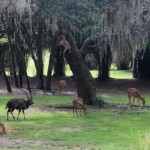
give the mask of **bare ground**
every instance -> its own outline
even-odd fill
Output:
[[[141,91],[147,92],[150,91],[150,80],[131,79],[114,79],[112,78],[106,81],[98,81],[95,79],[94,81],[97,92],[103,92],[101,91],[112,92],[126,92],[128,88],[133,87],[134,87],[140,90]],[[64,76],[60,77],[53,77],[52,80],[51,86],[53,90],[54,85],[60,80],[65,79],[67,82],[67,90],[69,94],[74,93],[72,94],[76,93],[76,88],[75,81],[73,77],[67,77]],[[40,90],[36,89],[37,78],[35,77],[31,77],[29,78],[30,82],[30,85],[34,94],[41,95],[47,94],[49,93],[43,90]],[[7,91],[4,78],[1,75],[0,78],[0,82],[1,80],[0,89],[0,94],[9,94]],[[13,77],[9,77],[9,79],[12,89],[13,93],[11,94],[15,94],[17,95],[22,94],[24,93],[17,88],[16,89],[14,85],[14,81]],[[26,81],[24,78],[23,88],[26,89]],[[44,81],[46,81],[46,78],[44,78]]]

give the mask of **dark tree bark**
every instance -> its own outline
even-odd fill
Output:
[[[147,45],[147,46],[145,50],[143,50],[137,51],[136,60],[134,63],[135,68],[133,73],[134,77],[140,78],[143,79],[150,79],[150,43],[148,44]]]
[[[50,47],[51,51],[49,61],[49,63],[47,75],[45,89],[47,90],[51,90],[51,80],[52,76],[50,75],[52,75],[52,71],[55,61],[55,57],[57,49],[57,32],[52,38],[51,45],[51,49]]]
[[[31,89],[29,79],[26,71],[25,70],[25,75],[27,84],[27,88],[29,91],[30,93],[31,91]]]
[[[132,58],[134,59],[133,64],[133,78],[138,78],[138,62],[136,58]]]
[[[24,38],[29,50],[30,50],[31,56],[34,62],[36,69],[37,71],[38,66],[37,65],[37,61],[33,53],[33,49],[34,49],[32,42],[32,38],[31,38],[29,33],[28,32],[27,28],[26,28],[25,24],[21,23],[21,30],[24,37]]]
[[[82,58],[82,56],[80,52],[76,46],[75,42],[71,35],[67,34],[66,33],[66,38],[69,43],[71,47],[71,48],[70,52],[65,53],[65,56],[68,63],[73,73],[74,77],[76,81],[77,90],[78,96],[82,98],[86,104],[91,105],[93,104],[94,97],[96,96],[96,93],[93,81],[93,79],[85,63]]]
[[[37,63],[38,68],[37,69],[37,75],[38,79],[37,88],[40,89],[44,89],[43,73],[43,67],[44,69],[43,65],[42,50],[43,34],[43,22],[42,18],[38,17],[37,26],[37,35],[34,30],[33,28],[33,32],[35,36],[36,41],[37,55],[38,60]]]
[[[3,73],[6,85],[7,89],[7,90],[10,94],[12,91],[9,81],[5,72],[4,65],[2,63],[1,68],[1,69]]]
[[[102,38],[98,36],[94,36],[96,37],[90,37],[86,39],[81,49],[81,52],[84,59],[85,57],[88,53],[93,53],[93,55],[94,55],[98,65],[98,69],[99,73],[98,78],[100,80],[107,80],[109,77],[109,71],[112,60],[112,56],[111,52],[110,47],[111,46],[107,45],[107,50],[105,51],[106,50],[101,50],[98,45],[97,43],[98,43],[99,38]],[[102,54],[103,56],[100,55]]]
[[[34,37],[34,38],[36,41],[36,43],[32,43],[34,40],[32,40],[32,38],[28,32],[27,28],[26,28],[25,24],[22,23],[22,28],[21,28],[23,35],[25,39],[26,45],[27,43],[29,50],[30,48],[31,55],[34,62],[36,68],[38,81],[37,82],[37,88],[40,89],[44,89],[43,72],[43,65],[42,50],[43,34],[43,22],[41,18],[39,18],[38,21],[37,30],[37,34],[34,29],[33,27],[32,29]],[[36,53],[37,59],[35,56],[33,52],[34,49],[36,49],[32,46],[35,44],[36,46],[37,51]]]
[[[10,27],[8,27],[6,22],[9,20],[7,20],[7,16],[6,15],[6,19],[5,21],[3,15],[1,15],[1,20],[4,26],[5,31],[8,39],[8,43],[11,57],[12,65],[13,73],[15,81],[15,86],[18,87],[18,83],[16,71],[16,68],[14,54],[14,47],[12,43],[9,30],[10,30]]]
[[[19,32],[16,26],[16,23],[14,23],[18,21],[14,19],[16,18],[12,18],[12,22],[14,30],[14,35],[15,39],[14,42],[15,46],[14,44],[15,50],[15,54],[16,62],[18,66],[19,78],[19,87],[23,87],[23,80],[22,75],[23,75],[22,71],[24,71],[23,66],[22,64],[24,63],[20,61],[22,61],[21,46],[20,47],[21,44],[20,43],[21,39],[20,41],[21,38],[19,36]]]
[[[56,59],[56,63],[54,65],[54,76],[61,76],[65,75],[65,66],[63,53],[59,47],[56,52],[55,59]]]
[[[12,67],[14,77],[15,81],[15,86],[18,87],[18,83],[17,78],[16,71],[15,68],[16,70],[15,62],[14,53],[14,49],[11,39],[10,35],[11,37],[10,32],[10,27],[6,24],[8,24],[8,18],[7,20],[8,16],[6,14],[6,18],[4,20],[4,14],[1,14],[1,20],[4,26],[5,31],[8,39],[8,43],[10,52],[10,56]]]
[[[109,79],[109,72],[112,60],[112,56],[111,52],[110,47],[111,46],[107,45],[107,51],[105,52],[104,50],[103,54],[104,52],[102,59],[99,54],[99,58],[100,56],[99,61],[100,59],[99,66],[99,72],[98,79],[101,80],[105,80]]]

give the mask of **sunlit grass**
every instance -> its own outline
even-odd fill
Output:
[[[9,41],[8,40],[7,38],[0,38],[0,43],[4,43]]]
[[[20,115],[20,119],[15,121],[10,117],[10,121],[6,121],[6,109],[4,108],[6,103],[13,96],[0,96],[0,122],[5,123],[6,129],[13,129],[15,132],[12,134],[5,134],[3,137],[11,139],[19,139],[41,141],[47,145],[51,145],[51,149],[67,149],[79,148],[80,149],[92,149],[97,150],[101,149],[108,150],[130,150],[134,149],[141,150],[150,150],[150,143],[149,139],[150,135],[150,130],[149,126],[150,122],[150,114],[149,110],[143,110],[136,112],[128,112],[128,111],[121,113],[121,111],[110,110],[94,109],[88,107],[88,114],[79,118],[74,118],[71,110],[69,111],[60,111],[48,110],[47,106],[53,105],[68,105],[68,106],[72,105],[72,100],[74,96],[34,96],[34,105],[29,108],[26,112],[26,120],[24,120],[22,114]],[[99,93],[104,97],[107,102],[116,104],[118,103],[123,104],[127,104],[128,100],[126,93]],[[147,100],[147,104],[149,104],[150,95],[144,94]],[[30,149],[31,147],[30,142],[29,144],[21,148]],[[41,149],[41,145],[32,147],[36,149]],[[15,115],[17,115],[18,111],[15,111]]]
[[[114,70],[110,71],[110,77],[112,78],[125,79],[129,79],[133,78],[132,71],[130,70],[115,70],[113,71]]]
[[[117,70],[114,64],[112,64],[110,72],[110,77],[113,78],[124,79],[128,79],[133,78],[132,73],[132,71],[130,70]],[[36,75],[36,71],[34,63],[31,57],[30,57],[28,62],[28,66],[27,71],[28,75],[32,77]],[[47,51],[47,54],[46,52],[44,56],[43,54],[44,60],[44,75],[47,75],[47,72],[49,60],[49,54]],[[70,69],[69,65],[66,65],[66,69],[65,70],[66,76],[71,76],[73,75],[71,70]],[[98,76],[98,71],[96,70],[92,70],[90,71],[93,77],[93,78],[97,78]]]

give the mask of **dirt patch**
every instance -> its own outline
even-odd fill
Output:
[[[126,112],[135,112],[143,110],[149,110],[150,108],[150,106],[143,106],[133,105],[129,106],[131,105],[114,104],[106,104],[101,107],[97,106],[89,106],[89,109],[100,110],[111,110]],[[39,107],[40,110],[45,112],[49,112],[64,111],[72,111],[73,107],[74,106],[46,106],[44,107]]]
[[[45,144],[42,142],[38,141],[26,140],[20,139],[16,140],[15,138],[15,140],[11,140],[3,137],[0,137],[0,146],[2,149],[11,148],[9,149],[14,148],[20,149],[19,148],[21,149],[26,147],[27,146],[34,147],[38,146],[39,147],[45,147]]]
[[[72,111],[73,107],[74,106],[48,106],[42,107],[44,106],[39,106],[38,109],[43,112],[50,112],[63,111]]]
[[[110,110],[114,110],[122,112],[135,112],[143,110],[147,110],[150,109],[150,106],[145,106],[131,105],[132,106],[128,105],[116,104],[107,104],[103,105],[103,107],[100,107],[103,109],[108,110],[106,109]]]

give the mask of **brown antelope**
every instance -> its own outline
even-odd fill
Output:
[[[64,35],[61,36],[61,42],[60,40],[59,45],[64,47],[64,49],[63,53],[65,54],[69,54],[71,51],[70,52],[71,48],[71,47],[69,43],[66,39]]]
[[[12,116],[15,121],[15,118],[13,114],[13,112],[16,108],[19,112],[18,113],[17,121],[19,119],[20,111],[21,113],[21,110],[24,115],[24,120],[25,118],[25,112],[24,114],[25,109],[26,109],[31,105],[35,103],[33,102],[31,93],[30,92],[30,96],[29,96],[25,93],[28,98],[27,100],[26,100],[22,98],[14,98],[9,100],[6,105],[6,110],[8,107],[7,114],[7,120],[9,120],[8,116],[10,112]]]
[[[145,101],[143,96],[142,98],[141,95],[139,91],[137,89],[133,88],[129,88],[128,90],[129,104],[130,106],[131,104],[131,99],[133,96],[133,102],[134,104],[134,100],[136,97],[140,106],[140,101],[138,100],[141,100],[143,105],[145,105]]]
[[[54,86],[54,90],[52,92],[53,94],[58,91],[58,92],[62,92],[64,89],[66,92],[67,82],[66,80],[61,80]]]
[[[0,122],[0,134],[4,134],[5,132],[5,128],[4,124],[1,124]]]
[[[83,112],[86,116],[86,112],[87,110],[83,102],[83,99],[78,97],[74,99],[73,100],[73,115],[74,117],[74,112],[76,112],[76,116],[78,117],[78,111],[80,111],[80,117],[82,114],[82,109],[83,111]]]

